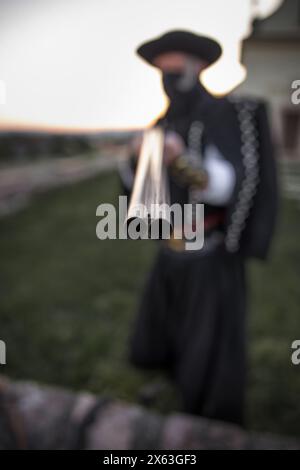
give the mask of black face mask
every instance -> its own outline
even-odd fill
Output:
[[[187,101],[194,97],[197,92],[199,92],[202,88],[196,75],[193,81],[189,80],[189,84],[184,84],[185,78],[184,74],[180,73],[171,72],[163,73],[162,80],[165,92],[171,101]]]

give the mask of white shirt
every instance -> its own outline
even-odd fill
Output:
[[[209,144],[205,150],[205,157],[203,165],[208,174],[208,185],[206,189],[201,192],[201,198],[202,202],[217,206],[222,206],[227,204],[230,200],[232,196],[236,181],[235,172],[231,163],[226,160],[215,145]]]

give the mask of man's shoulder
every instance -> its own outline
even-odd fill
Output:
[[[237,107],[242,107],[247,108],[251,111],[254,111],[260,109],[258,108],[263,108],[267,107],[267,102],[262,98],[249,95],[229,95],[229,96],[225,98],[225,99],[229,105]]]
[[[167,111],[163,111],[165,112],[161,114],[156,118],[152,121],[152,127],[159,126],[163,126],[165,124],[167,115]]]

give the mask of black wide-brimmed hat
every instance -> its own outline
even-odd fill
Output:
[[[173,30],[155,39],[142,44],[136,51],[138,55],[152,65],[154,65],[154,60],[158,55],[169,52],[184,52],[202,59],[208,62],[209,65],[216,61],[222,54],[222,49],[218,42],[210,38],[204,36],[200,36],[190,32],[182,30]]]

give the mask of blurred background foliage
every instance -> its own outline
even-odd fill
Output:
[[[138,400],[141,388],[153,380],[163,380],[157,373],[140,373],[127,363],[127,342],[140,291],[158,245],[150,241],[99,241],[96,237],[96,207],[103,201],[117,203],[119,184],[116,172],[112,171],[84,182],[40,195],[23,211],[0,219],[0,336],[7,342],[7,363],[5,373],[17,379],[27,379],[79,389],[85,389],[101,394],[133,401]],[[291,364],[291,343],[300,337],[299,292],[300,252],[298,248],[299,232],[299,201],[283,201],[278,232],[272,258],[268,264],[250,263],[249,275],[251,288],[249,319],[249,359],[250,365],[247,404],[247,428],[289,434],[300,435],[300,368]],[[164,413],[181,407],[171,383],[167,385],[153,406]]]

